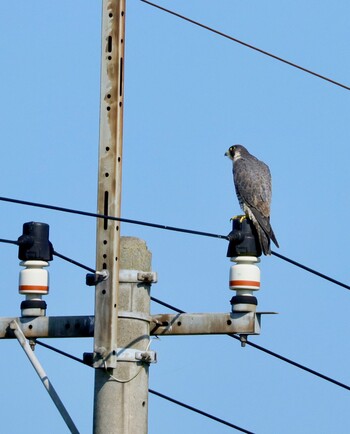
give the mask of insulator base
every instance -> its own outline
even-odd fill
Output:
[[[256,297],[249,295],[237,295],[233,297],[232,298],[230,302],[232,306],[232,312],[256,312],[256,310],[258,302]]]
[[[47,304],[45,301],[38,299],[29,299],[31,300],[26,300],[22,301],[20,308],[21,308],[21,316],[24,317],[32,317],[45,316],[46,314]]]

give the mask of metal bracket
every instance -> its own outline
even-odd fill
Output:
[[[119,272],[119,282],[124,283],[157,283],[158,277],[156,272],[147,272],[138,270],[134,270],[122,269]]]
[[[108,279],[109,278],[109,274],[108,270],[103,270],[101,271],[97,271],[94,273],[88,273],[86,276],[86,285],[89,286],[95,286],[99,283]]]
[[[147,363],[156,363],[157,361],[157,356],[156,352],[148,350],[143,351],[138,349],[128,348],[118,348],[117,351],[117,361],[134,362],[141,361]]]
[[[233,312],[229,313],[189,313],[167,314],[152,315],[152,322],[155,324],[150,333],[152,336],[161,335],[184,335],[219,334],[243,334],[247,335],[254,334],[260,334],[260,324],[261,314],[253,312]]]
[[[118,314],[118,318],[121,318],[134,319],[142,321],[151,322],[152,318],[151,316],[146,314],[142,312],[137,312],[123,311],[119,311]]]

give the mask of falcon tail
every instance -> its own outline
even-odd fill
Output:
[[[260,243],[262,250],[265,255],[271,255],[270,239],[268,236],[260,226],[259,224],[257,230]]]
[[[270,239],[275,245],[279,247],[277,240],[270,224],[270,220],[269,217],[264,217],[258,212],[254,208],[250,208],[251,211],[254,217],[253,222],[254,226],[256,227],[261,247],[265,255],[271,255]]]
[[[279,248],[279,245],[274,233],[270,225],[270,230],[271,230],[270,234],[270,238],[276,246],[277,247]]]

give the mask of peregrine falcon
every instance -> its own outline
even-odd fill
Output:
[[[236,193],[241,207],[245,214],[252,222],[256,229],[262,250],[265,255],[271,255],[270,241],[271,239],[278,248],[279,246],[271,226],[270,221],[271,185],[271,176],[270,171],[267,165],[249,153],[247,149],[241,145],[234,145],[229,148],[225,155],[231,159],[233,163],[233,176]]]

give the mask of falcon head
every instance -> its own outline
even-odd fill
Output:
[[[227,157],[234,161],[240,158],[242,154],[248,154],[248,152],[246,148],[244,146],[240,145],[234,145],[230,147],[225,154]]]

